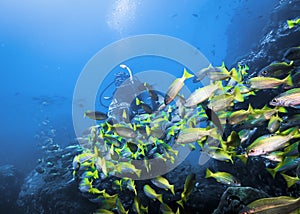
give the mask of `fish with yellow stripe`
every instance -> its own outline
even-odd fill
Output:
[[[184,67],[184,72],[182,77],[175,80],[173,82],[168,89],[165,97],[164,100],[165,105],[167,105],[172,102],[184,85],[184,81],[187,79],[191,78],[195,75],[190,74]]]

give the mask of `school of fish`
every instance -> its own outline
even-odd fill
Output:
[[[152,110],[150,106],[136,98],[135,103],[143,109],[144,113],[130,118],[127,112],[123,112],[124,121],[115,122],[104,113],[100,112],[87,111],[84,116],[101,122],[89,128],[90,133],[80,139],[84,152],[74,157],[73,164],[73,177],[80,179],[79,190],[84,193],[96,195],[101,208],[94,213],[129,213],[133,211],[137,213],[148,213],[148,207],[141,202],[141,195],[148,197],[150,201],[159,201],[161,213],[181,213],[193,190],[198,176],[194,174],[187,175],[183,189],[177,202],[177,208],[173,209],[167,204],[162,193],[169,191],[175,196],[177,187],[169,181],[162,175],[149,180],[143,187],[143,193],[137,191],[136,184],[142,174],[151,174],[153,166],[149,160],[156,159],[161,164],[174,164],[178,154],[178,148],[187,146],[193,151],[200,147],[201,155],[205,154],[216,161],[224,161],[232,164],[239,159],[246,163],[248,158],[263,158],[278,164],[273,168],[266,168],[274,178],[278,173],[285,179],[288,187],[300,184],[300,178],[292,172],[299,165],[300,119],[300,70],[296,63],[300,61],[300,47],[291,47],[284,55],[284,61],[271,63],[260,70],[257,76],[250,78],[248,74],[252,70],[246,65],[241,65],[228,69],[224,63],[218,67],[211,65],[198,71],[193,74],[184,68],[182,76],[173,81],[162,100],[160,106],[157,110]],[[300,208],[299,200],[286,196],[271,198],[261,199],[250,204],[239,213],[280,213],[284,210],[291,212]],[[214,179],[222,185],[235,186],[243,185],[235,176],[227,172],[214,172],[207,168],[205,177]],[[251,99],[261,90],[265,91],[272,90],[278,91],[277,95],[265,102],[263,108],[254,108]],[[115,194],[108,194],[105,189],[99,189],[94,185],[97,181],[111,176],[115,176],[113,187]],[[131,190],[133,198],[132,206],[124,208],[122,198],[118,198],[118,192]],[[200,87],[187,97],[180,94],[181,90],[188,81]],[[267,123],[266,132],[252,141],[248,141],[261,125]],[[201,82],[205,78],[209,78],[210,84],[202,87]],[[159,95],[147,89],[149,95],[157,100]],[[288,22],[290,27],[298,24],[299,20]],[[247,103],[247,108],[238,108],[242,103]],[[144,164],[140,165],[135,164],[136,159]],[[243,130],[236,130],[236,126],[242,126]]]

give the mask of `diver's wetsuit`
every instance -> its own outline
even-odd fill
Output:
[[[109,104],[108,116],[113,119],[117,122],[125,121],[127,122],[133,117],[134,113],[134,109],[132,109],[132,103],[135,102],[135,98],[141,93],[145,90],[142,83],[135,77],[132,80],[128,78],[121,84],[117,87],[117,89],[114,94],[113,99],[110,105]],[[124,117],[124,112],[125,110],[126,117]]]

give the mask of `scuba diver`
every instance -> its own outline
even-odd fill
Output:
[[[142,83],[138,78],[132,75],[132,72],[128,66],[122,64],[119,66],[128,72],[118,72],[115,76],[114,81],[109,84],[102,92],[100,95],[100,103],[103,107],[108,108],[108,117],[111,118],[117,122],[123,122],[121,121],[129,122],[136,114],[149,113],[156,111],[161,103],[161,98],[164,96],[159,92],[152,89],[150,85],[146,83]],[[112,100],[108,107],[105,105],[102,100],[104,97],[103,95],[107,89],[114,83],[116,89],[113,93]]]

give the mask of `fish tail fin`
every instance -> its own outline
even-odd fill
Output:
[[[209,135],[210,136],[213,138],[218,139],[219,139],[219,134],[217,130],[217,128],[214,128],[210,130]]]
[[[95,179],[99,178],[98,170],[95,170],[93,173],[93,178]]]
[[[183,208],[184,208],[183,201],[181,198],[178,202],[177,200],[176,203],[182,207]]]
[[[273,179],[275,178],[276,174],[276,170],[275,170],[271,168],[266,168],[267,171],[272,175]]]
[[[141,176],[141,172],[142,170],[137,169],[136,171],[135,169],[135,173],[139,178]]]
[[[151,132],[151,130],[149,126],[147,126],[145,127],[147,136],[150,136]]]
[[[188,79],[194,77],[194,75],[189,73],[188,72],[185,67],[184,69],[183,78],[186,79]]]
[[[247,111],[251,114],[255,113],[254,112],[254,110],[251,104],[249,102],[248,110]]]
[[[290,135],[294,138],[300,138],[300,135],[298,127],[297,127],[293,129],[289,135]]]
[[[87,111],[85,111],[83,117],[84,115],[84,119],[87,115]]]
[[[237,101],[242,102],[244,101],[244,99],[241,93],[239,88],[237,86],[234,90],[233,95],[234,95],[234,99]]]
[[[141,206],[141,211],[144,213],[148,213],[148,206],[145,206],[145,208],[142,204]]]
[[[159,201],[163,204],[162,194],[158,194],[157,197],[158,201]]]
[[[287,85],[292,86],[293,86],[293,84],[291,74],[289,74],[284,80],[286,81],[284,81]]]
[[[224,88],[222,82],[223,81],[218,81],[216,84],[218,88],[218,89],[222,90]]]
[[[256,95],[254,91],[251,91],[249,92],[245,95],[250,96],[250,95],[255,96]]]
[[[213,172],[209,170],[209,168],[206,169],[206,174],[205,178],[208,178],[213,176]]]
[[[107,132],[110,132],[112,129],[112,125],[110,123],[106,122],[106,124],[108,128],[107,127]]]
[[[232,69],[231,67],[231,70],[229,72],[231,76],[231,77],[234,81],[238,82],[239,77],[238,76],[238,72],[235,68],[234,66]]]
[[[136,96],[136,104],[137,106],[141,104],[141,102]]]
[[[232,157],[231,155],[229,159],[232,164],[234,164],[234,162],[232,158]]]
[[[298,182],[296,181],[299,181],[299,179],[297,176],[296,178],[286,175],[282,173],[281,174],[285,180],[287,184],[288,188],[289,188]]]
[[[170,186],[170,190],[174,196],[175,194],[174,185],[172,185]]]
[[[233,67],[230,71],[230,76],[231,74],[232,79],[239,83],[241,82],[241,80],[239,76],[239,72],[241,72],[237,70]]]
[[[94,151],[95,157],[99,157],[99,152],[97,147],[95,145],[94,147]]]
[[[290,29],[294,27],[295,25],[293,20],[287,20],[288,28]]]

